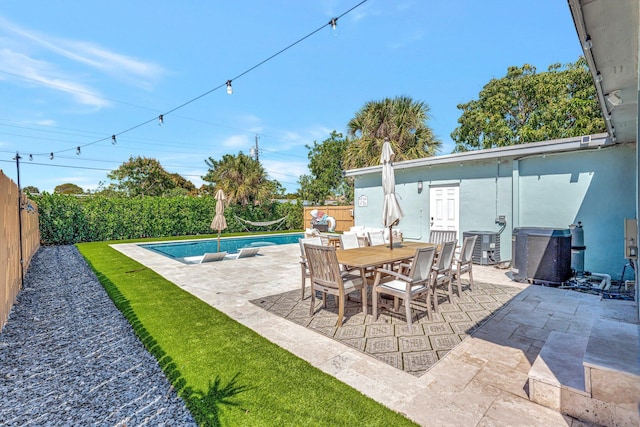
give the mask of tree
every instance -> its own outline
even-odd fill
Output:
[[[174,188],[169,191],[169,193],[176,194],[181,194],[188,195],[186,194],[197,195],[198,191],[194,184],[177,173],[168,174],[174,184]]]
[[[312,175],[302,175],[298,181],[300,186],[299,194],[301,199],[308,200],[316,204],[322,204],[331,197],[347,204],[353,202],[353,180],[343,177],[343,164],[349,141],[334,130],[329,138],[325,140],[320,144],[314,141],[313,146],[307,145],[309,162],[309,169]]]
[[[39,194],[40,192],[40,191],[37,187],[33,186],[26,186],[21,190],[26,194]]]
[[[66,183],[56,186],[54,189],[54,193],[57,194],[82,194],[85,192],[82,188],[75,184],[71,183]]]
[[[269,180],[266,172],[258,160],[240,152],[236,155],[225,154],[219,161],[209,157],[205,162],[209,168],[208,173],[201,178],[206,182],[210,183],[208,192],[214,195],[214,190],[222,189],[230,204],[239,204],[244,207],[250,204],[257,205],[274,197],[284,193],[283,188],[277,180]]]
[[[605,125],[598,103],[595,87],[585,59],[581,56],[576,63],[563,66],[559,64],[550,65],[547,72],[537,73],[535,67],[527,64],[521,67],[510,66],[505,77],[491,80],[481,91],[478,99],[457,106],[463,112],[458,121],[459,125],[450,136],[456,144],[454,152],[459,152],[497,147],[605,132]]]
[[[432,129],[428,126],[429,114],[429,107],[426,103],[414,101],[409,97],[401,96],[392,99],[388,98],[378,101],[367,102],[348,123],[348,134],[352,139],[347,150],[344,166],[348,169],[378,165],[380,161],[381,148],[385,138],[389,139],[396,154],[396,161],[428,157],[437,154],[442,144],[434,135]]]
[[[116,180],[115,189],[123,192],[131,196],[160,196],[172,189],[176,186],[169,173],[160,165],[159,161],[155,159],[137,156],[139,157],[132,157],[118,168],[107,175],[111,180]]]

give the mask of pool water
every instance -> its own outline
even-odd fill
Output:
[[[139,246],[168,257],[176,259],[199,256],[209,253],[218,252],[218,239],[203,239],[195,241],[177,241],[164,243],[140,244]],[[287,233],[289,234],[267,235],[257,235],[245,237],[227,238],[220,239],[220,252],[237,253],[239,249],[248,247],[280,245],[285,244],[298,243],[299,238],[304,237],[303,233]]]

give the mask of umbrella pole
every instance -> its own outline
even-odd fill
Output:
[[[221,231],[219,229],[218,233],[217,250],[219,253],[220,251],[220,235]]]
[[[389,232],[390,250],[394,249],[393,248],[393,238],[392,229],[393,225],[389,226]]]

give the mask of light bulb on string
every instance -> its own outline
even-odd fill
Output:
[[[329,23],[332,29],[332,35],[334,36],[338,36],[339,34],[339,30],[337,26],[337,22],[338,18],[332,18]]]
[[[54,154],[55,153],[51,152],[49,157],[51,161],[52,160],[54,159]]]
[[[163,126],[164,122],[164,117],[161,113],[158,117],[158,124],[159,126]]]
[[[81,154],[81,147],[79,146],[77,146],[76,150],[76,154],[79,155]]]
[[[31,154],[29,154],[29,161],[33,161],[33,155]]]
[[[117,144],[116,135],[114,135],[116,134],[112,135],[111,140],[112,140],[112,144],[115,145]]]
[[[232,81],[233,80],[227,80],[226,85],[226,90],[227,94],[231,95],[233,94]]]

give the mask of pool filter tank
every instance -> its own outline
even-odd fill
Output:
[[[585,272],[584,267],[584,260],[586,247],[584,244],[584,230],[581,221],[578,221],[578,223],[569,225],[571,232],[571,267],[574,272],[576,277],[583,277]]]

